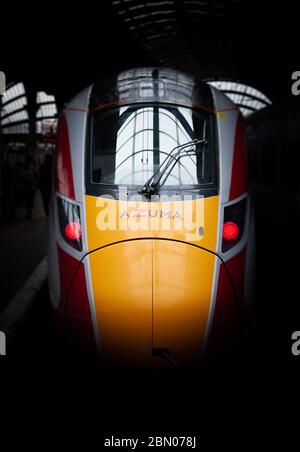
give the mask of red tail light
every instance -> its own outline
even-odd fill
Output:
[[[237,244],[243,236],[245,221],[247,202],[247,198],[245,198],[240,201],[229,205],[224,208],[224,220],[222,234],[222,252],[226,252]]]
[[[58,214],[60,229],[62,237],[68,244],[79,251],[83,250],[82,249],[82,233],[80,215],[80,206],[73,201],[67,200],[57,195],[57,200]]]
[[[71,222],[67,224],[65,228],[65,234],[68,239],[73,241],[74,240],[79,240],[81,237],[82,232],[81,231],[81,227],[79,223],[77,222]]]
[[[227,221],[229,222],[224,223],[223,228],[223,239],[228,240],[228,241],[235,240],[238,238],[239,234],[239,228],[237,224],[233,222]]]

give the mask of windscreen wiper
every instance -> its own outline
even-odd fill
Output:
[[[173,148],[170,153],[150,178],[146,182],[143,186],[139,191],[139,193],[145,196],[149,196],[153,195],[157,193],[157,188],[162,177],[166,172],[170,166],[173,161],[174,163],[173,167],[181,158],[180,154],[184,151],[189,157],[191,152],[197,153],[197,150],[192,147],[199,144],[206,144],[207,141],[205,137],[202,139],[195,139]],[[164,169],[162,167],[165,165]]]

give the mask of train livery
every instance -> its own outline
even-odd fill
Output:
[[[251,303],[253,283],[254,224],[247,177],[247,150],[243,118],[237,107],[217,89],[187,74],[164,68],[138,68],[121,72],[94,84],[81,92],[64,108],[59,117],[50,209],[49,282],[51,300],[56,319],[71,340],[88,352],[98,354],[103,361],[112,365],[150,367],[186,366],[196,364],[204,354],[223,344],[242,321]]]

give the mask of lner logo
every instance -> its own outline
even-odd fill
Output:
[[[4,332],[0,331],[0,356],[6,355],[6,337]]]
[[[1,95],[5,92],[6,86],[6,80],[5,73],[2,71],[0,71],[0,95]]]

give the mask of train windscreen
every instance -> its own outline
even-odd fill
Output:
[[[201,111],[185,107],[152,103],[147,105],[137,104],[96,112],[91,115],[91,137],[89,152],[90,183],[118,186],[143,186],[155,172],[159,171],[167,159],[173,159],[161,181],[166,188],[212,187],[214,183],[214,152],[212,126],[212,115]],[[183,145],[192,141],[201,143],[201,147],[193,144],[188,148]]]

